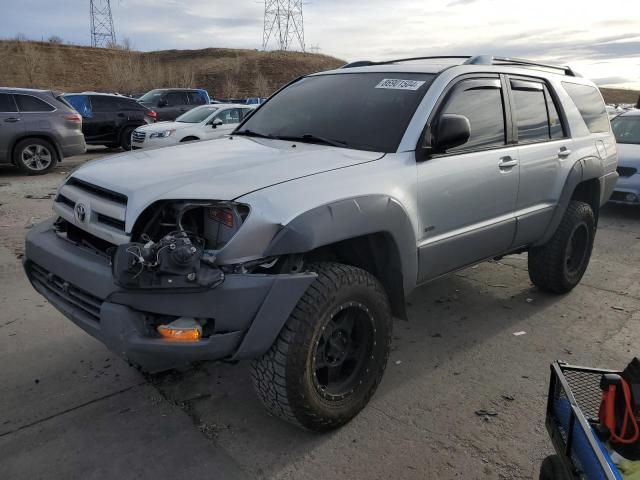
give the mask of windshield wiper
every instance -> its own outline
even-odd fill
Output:
[[[270,134],[265,134],[246,129],[244,130],[238,131],[232,134],[235,135],[241,135],[260,138],[274,139],[278,138]]]
[[[274,137],[281,140],[298,141],[307,141],[316,143],[320,143],[337,147],[343,147],[348,144],[344,141],[332,139],[311,134],[305,134],[301,136],[280,136]]]

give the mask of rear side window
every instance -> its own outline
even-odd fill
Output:
[[[189,103],[193,105],[203,105],[207,103],[203,93],[198,91],[190,91],[188,92],[187,92],[189,100]]]
[[[513,107],[518,134],[518,143],[530,143],[565,137],[557,110],[547,88],[540,82],[524,80],[510,80],[511,87],[514,103]]]
[[[90,100],[93,112],[113,112],[117,110],[117,101],[118,99],[107,96],[96,95],[92,95]]]
[[[117,99],[117,105],[119,110],[134,111],[141,110],[144,108],[136,100],[122,97]]]
[[[592,86],[563,82],[564,87],[576,106],[591,133],[600,133],[609,131],[609,122],[604,103],[601,96],[597,90]]]
[[[14,97],[17,104],[18,108],[21,112],[49,112],[55,110],[55,107],[40,99],[36,97],[30,95],[14,94]]]
[[[63,98],[84,118],[92,118],[92,111],[90,102],[87,95],[67,95]]]
[[[17,112],[16,106],[11,94],[0,93],[0,113],[13,112]]]
[[[461,146],[449,149],[447,153],[464,150],[505,146],[505,126],[502,93],[499,80],[463,80],[456,86],[454,91],[447,101],[441,113],[463,115],[469,119],[471,129],[469,141]]]

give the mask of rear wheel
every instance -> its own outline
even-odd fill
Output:
[[[565,293],[573,289],[580,281],[588,266],[593,246],[596,228],[595,216],[590,206],[586,203],[578,201],[571,201],[558,228],[550,240],[544,245],[530,249],[528,256],[528,268],[531,281],[542,290],[554,293]]]
[[[128,151],[131,150],[131,138],[133,131],[138,127],[130,126],[129,127],[125,127],[122,132],[120,138],[120,144],[121,148]]]
[[[287,421],[313,431],[328,431],[346,424],[366,405],[378,386],[388,359],[392,327],[392,319],[387,295],[377,279],[363,269],[336,263],[319,263],[308,266],[309,270],[317,272],[318,276],[300,300],[270,350],[252,363],[251,370],[254,387],[265,407],[273,414]]]
[[[29,175],[41,175],[46,173],[53,168],[58,160],[56,150],[48,141],[37,138],[29,138],[19,141],[14,150],[14,163],[21,171]]]

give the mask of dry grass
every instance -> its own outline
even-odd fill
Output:
[[[325,55],[293,52],[265,52],[253,50],[220,49],[186,50],[172,50],[152,52],[138,52],[126,48],[106,49],[42,42],[8,40],[0,42],[0,85],[7,86],[46,88],[69,92],[76,91],[101,91],[127,93],[143,93],[153,88],[172,87],[205,87],[213,97],[266,96],[283,84],[298,76],[339,66],[345,62]]]

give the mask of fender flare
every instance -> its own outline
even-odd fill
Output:
[[[365,195],[341,200],[316,207],[297,216],[282,228],[274,237],[265,250],[265,256],[274,256],[309,252],[317,248],[341,241],[378,233],[388,234],[395,244],[400,262],[400,273],[405,296],[416,286],[418,267],[416,236],[409,215],[401,204],[395,199],[387,195]]]
[[[540,240],[536,242],[533,246],[540,246],[548,242],[555,232],[559,225],[567,209],[576,188],[579,184],[587,180],[598,179],[604,175],[604,168],[601,158],[589,156],[576,161],[568,174],[551,220],[544,234]]]

